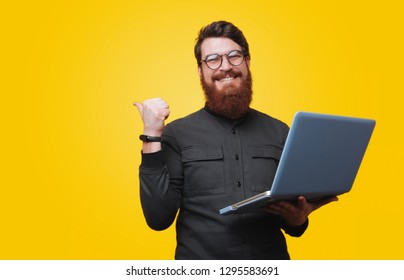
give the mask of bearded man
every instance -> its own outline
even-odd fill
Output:
[[[210,24],[200,30],[194,50],[198,66],[198,72],[206,99],[205,107],[194,113],[165,125],[164,121],[169,115],[169,105],[160,98],[149,99],[141,103],[135,103],[141,115],[144,126],[144,134],[139,137],[143,141],[142,152],[142,162],[139,169],[140,183],[140,196],[144,215],[147,223],[152,229],[163,230],[171,226],[176,217],[177,242],[175,259],[290,259],[284,233],[298,237],[304,233],[308,225],[308,215],[314,210],[323,205],[308,203],[304,197],[299,197],[296,204],[284,201],[268,206],[267,210],[243,214],[222,216],[218,212],[222,207],[247,198],[267,190],[272,183],[288,132],[288,126],[282,122],[250,107],[252,96],[252,85],[249,46],[242,32],[230,22],[218,21]]]

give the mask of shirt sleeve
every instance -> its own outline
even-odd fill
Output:
[[[142,153],[142,162],[139,169],[140,189],[140,196],[143,212],[147,223],[149,227],[155,230],[163,230],[169,227],[174,221],[181,202],[182,192],[182,180],[178,180],[175,176],[170,176],[167,165],[167,158],[173,157],[173,160],[180,161],[178,153],[176,153],[171,145],[163,144],[163,150],[158,152],[145,154]],[[180,170],[176,170],[173,174],[182,174],[182,164],[175,166]]]
[[[287,225],[284,221],[281,227],[288,235],[295,237],[299,237],[303,235],[303,234],[306,230],[308,226],[309,222],[308,217],[305,222],[302,225],[298,226],[291,226]]]

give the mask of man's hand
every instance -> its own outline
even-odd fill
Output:
[[[160,98],[156,98],[147,100],[142,103],[136,102],[134,104],[138,109],[142,119],[144,128],[143,127],[143,132],[145,135],[152,136],[160,137],[162,135],[164,128],[164,122],[168,117],[170,113],[168,104],[164,100]],[[142,149],[143,153],[153,153],[161,150],[161,142],[143,142]]]
[[[168,104],[164,100],[160,98],[156,98],[147,100],[142,103],[136,102],[134,104],[138,109],[142,119],[144,127],[143,133],[147,135],[154,136],[161,136],[164,128],[164,122],[168,117],[170,113]]]
[[[298,226],[303,224],[307,219],[310,213],[323,206],[329,203],[334,201],[338,201],[338,197],[332,197],[326,198],[313,202],[307,202],[304,196],[299,196],[296,203],[291,203],[286,201],[282,201],[275,203],[271,204],[264,209],[264,211],[272,214],[279,215],[285,220],[288,225],[293,226]]]

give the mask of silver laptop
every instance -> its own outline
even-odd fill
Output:
[[[323,198],[329,196],[336,196],[350,191],[352,187],[375,126],[376,120],[304,112],[298,112],[294,117],[274,179],[272,186],[268,186],[269,190],[223,208],[219,211],[221,215],[243,212],[255,211],[273,201],[282,200],[295,200],[297,196],[303,195],[309,201]]]

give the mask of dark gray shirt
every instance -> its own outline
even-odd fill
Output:
[[[155,230],[167,229],[174,221],[178,213],[176,224],[177,238],[176,259],[290,259],[283,231],[292,236],[301,236],[307,228],[308,222],[298,227],[288,227],[280,217],[262,212],[222,216],[218,213],[220,208],[270,189],[288,132],[288,125],[260,112],[251,109],[242,120],[234,121],[214,115],[204,108],[186,117],[172,122],[166,126],[163,136],[163,150],[156,153],[142,155],[142,163],[140,167],[140,192],[143,211],[148,225]]]

